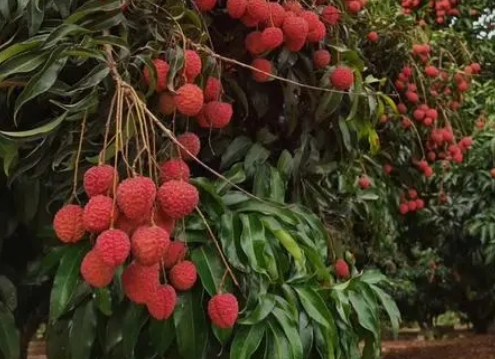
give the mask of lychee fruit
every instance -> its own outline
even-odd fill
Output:
[[[156,79],[155,92],[163,92],[167,87],[167,78],[168,72],[170,68],[169,64],[165,61],[161,59],[153,59],[152,62],[156,72]],[[143,76],[145,81],[148,86],[151,84],[151,74],[149,69],[146,66],[143,71]]]
[[[284,40],[284,36],[283,32],[280,28],[276,27],[266,27],[261,34],[261,40],[265,49],[270,50],[274,49],[278,47],[282,44]]]
[[[286,44],[290,51],[299,51],[304,46],[309,30],[308,24],[306,20],[302,18],[298,17],[286,17],[282,27]]]
[[[333,6],[329,5],[323,9],[322,14],[323,15],[321,15],[324,22],[330,25],[335,25],[339,22],[341,17],[339,9]]]
[[[192,159],[191,155],[197,157],[200,151],[201,145],[199,137],[195,134],[191,132],[185,132],[177,137],[177,141],[186,149],[178,146],[179,153],[181,158],[185,161]]]
[[[345,91],[350,89],[354,82],[354,75],[352,69],[346,66],[337,66],[334,70],[330,75],[330,81],[332,85],[335,89]]]
[[[118,175],[116,171],[112,166],[108,165],[100,165],[98,166],[94,166],[88,169],[85,173],[83,179],[83,186],[86,193],[88,197],[92,197],[98,195],[108,195],[113,187],[114,181],[114,176],[117,176],[116,180],[118,183]]]
[[[434,78],[438,76],[440,72],[435,66],[427,66],[425,70],[425,74],[429,77]]]
[[[358,179],[358,184],[362,189],[366,189],[370,187],[371,185],[371,183],[368,177],[366,176],[361,176],[359,180]]]
[[[85,233],[85,229],[83,223],[83,208],[77,205],[72,204],[68,204],[59,209],[57,213],[55,214],[53,222],[53,227],[56,234],[60,241],[64,243],[75,243],[82,239]]]
[[[370,42],[374,42],[378,41],[379,37],[378,33],[376,31],[372,31],[367,34],[367,38]]]
[[[120,229],[110,229],[101,233],[97,238],[94,250],[103,262],[109,266],[116,267],[124,263],[130,254],[131,244],[128,235]]]
[[[292,12],[297,15],[299,15],[303,12],[303,8],[301,4],[297,1],[293,0],[285,3],[284,7],[287,12]]]
[[[352,0],[347,3],[347,5],[349,12],[355,14],[359,12],[362,8],[362,6],[360,2],[356,0]]]
[[[326,33],[326,27],[324,23],[318,20],[314,25],[310,27],[307,36],[306,41],[309,42],[317,43],[325,39]]]
[[[210,11],[214,8],[216,4],[216,0],[195,0],[196,4],[198,8],[201,12],[206,12]]]
[[[195,78],[201,73],[202,68],[202,64],[201,59],[197,52],[190,50],[186,50],[184,53],[184,70],[186,78],[188,82],[194,82]]]
[[[81,264],[80,271],[84,281],[93,287],[97,288],[101,288],[106,286],[110,284],[113,278],[115,272],[115,268],[103,262],[95,251],[91,249],[85,256]]]
[[[129,299],[135,303],[140,304],[145,304],[150,296],[153,294],[160,284],[159,279],[159,264],[151,266],[143,266],[134,261],[123,271],[122,278],[122,283],[124,292]]]
[[[133,178],[129,178],[121,182],[117,190],[117,204],[124,215],[131,220],[138,220],[151,212],[156,195],[156,187],[154,183],[150,178],[142,176]]]
[[[89,199],[88,203],[85,205],[83,213],[83,223],[84,227],[88,232],[95,233],[99,233],[109,228],[111,224],[112,220],[116,221],[118,213],[116,209],[113,205],[113,199],[103,195],[98,195]]]
[[[182,159],[178,158],[175,158],[168,160],[161,164],[160,169],[160,173],[161,183],[163,183],[173,179],[174,180],[179,180],[188,181],[190,177],[190,171],[189,167]]]
[[[247,7],[247,0],[227,0],[226,6],[228,14],[234,19],[239,19],[245,14]]]
[[[186,254],[186,247],[184,242],[177,240],[173,240],[170,244],[162,259],[162,266],[166,269],[170,269],[180,261],[183,260]]]
[[[180,219],[190,214],[198,204],[199,200],[199,191],[192,185],[183,181],[171,180],[161,185],[157,196],[158,202],[164,214],[173,219]]]
[[[176,106],[174,96],[168,92],[164,92],[160,95],[158,103],[158,109],[162,114],[167,115],[173,114],[176,110]]]
[[[169,233],[170,236],[173,233],[175,225],[175,220],[169,217],[163,213],[159,207],[156,207],[154,213],[154,217],[155,225],[156,225],[162,228]]]
[[[205,111],[206,121],[209,127],[218,129],[223,128],[229,124],[231,120],[233,113],[232,104],[218,101],[212,101],[207,103],[205,107]]]
[[[265,59],[259,58],[256,59],[255,58],[251,64],[252,68],[253,66],[252,73],[253,79],[258,82],[264,82],[268,81],[271,77],[272,71],[273,71],[273,67],[271,62]]]
[[[150,266],[160,262],[170,243],[169,233],[162,228],[157,226],[145,227],[144,226],[136,229],[133,233],[131,243],[132,253],[136,261],[140,264],[146,266]]]
[[[275,2],[269,2],[269,16],[267,20],[267,25],[270,26],[280,27],[282,26],[286,16],[286,12],[284,8],[279,3]]]
[[[204,100],[205,102],[214,101],[218,101],[220,98],[222,92],[222,88],[221,81],[218,79],[214,77],[208,77],[205,87],[204,92]]]
[[[342,279],[346,279],[350,277],[350,272],[348,264],[342,259],[337,259],[335,263],[334,264],[335,271],[337,278]]]
[[[248,14],[259,23],[260,22],[264,21],[268,18],[269,14],[269,12],[268,3],[264,0],[248,0],[247,7],[246,9]]]
[[[314,66],[318,69],[322,69],[326,67],[330,64],[331,58],[330,52],[329,51],[324,49],[316,50],[313,56],[313,62]]]
[[[408,203],[401,203],[399,206],[399,213],[403,215],[407,214],[409,212],[409,208]]]
[[[259,23],[257,19],[254,18],[246,11],[242,17],[240,19],[241,23],[243,23],[246,27],[250,28],[252,27],[256,27],[258,24]]]
[[[225,329],[232,328],[235,324],[237,320],[239,313],[239,308],[237,298],[233,294],[229,293],[221,293],[223,294],[218,294],[212,297],[208,303],[207,311],[210,319],[213,324],[221,329]]]
[[[185,291],[191,289],[194,285],[197,279],[197,271],[195,266],[193,262],[189,261],[181,261],[173,266],[169,272],[169,278],[170,282],[176,290]]]
[[[262,39],[262,35],[261,32],[257,31],[253,31],[246,36],[245,41],[245,45],[246,49],[251,55],[256,56],[261,54],[267,50],[265,44]]]
[[[156,288],[154,292],[150,294],[146,303],[149,312],[151,316],[157,320],[165,320],[171,317],[175,308],[177,301],[177,295],[174,288],[169,285],[162,285]]]
[[[182,114],[186,116],[193,116],[197,115],[200,111],[203,105],[204,99],[203,95],[203,91],[197,85],[188,83],[184,85],[178,89],[174,98],[176,107],[178,111]]]

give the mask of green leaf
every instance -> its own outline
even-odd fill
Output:
[[[333,319],[329,310],[321,296],[315,290],[311,288],[299,287],[294,287],[294,288],[304,309],[310,318],[314,320],[322,325],[327,328],[333,328],[334,326]]]
[[[0,64],[13,57],[21,53],[27,52],[32,53],[34,48],[39,47],[42,42],[42,37],[35,37],[21,43],[17,43],[12,45],[8,47],[0,53]]]
[[[67,116],[68,112],[65,113],[49,122],[37,128],[31,130],[11,132],[9,131],[0,131],[0,133],[6,136],[17,138],[26,138],[46,134],[52,131],[60,125],[64,120]]]
[[[322,325],[316,325],[314,328],[314,333],[316,348],[322,359],[335,359],[335,354],[334,349],[337,344],[336,340],[332,341],[332,334],[330,329]]]
[[[175,48],[169,50],[170,68],[168,74],[167,89],[172,92],[176,91],[175,90],[174,85],[174,80],[177,74],[183,69],[185,60],[184,55],[183,49],[179,46],[175,46]]]
[[[73,2],[73,0],[54,0],[55,3],[63,19],[69,16],[70,14],[71,6]]]
[[[246,155],[244,162],[244,169],[249,178],[251,176],[256,172],[257,166],[262,164],[268,159],[270,155],[270,151],[263,147],[257,143],[254,143],[251,147]]]
[[[173,342],[175,337],[175,330],[173,320],[171,319],[159,321],[154,319],[151,319],[149,327],[149,332],[151,341],[158,355],[161,356],[168,350],[170,346]]]
[[[322,96],[318,106],[315,113],[315,118],[316,122],[321,122],[325,119],[329,118],[332,113],[336,111],[338,107],[339,107],[343,97],[343,93],[339,92],[325,92]]]
[[[242,326],[237,330],[234,338],[231,345],[230,352],[230,359],[247,359],[251,358],[258,348],[265,334],[265,323],[258,323],[258,324],[246,326]]]
[[[149,316],[147,312],[143,306],[139,306],[131,303],[125,313],[124,318],[122,324],[122,333],[123,335],[122,340],[124,353],[126,358],[133,359],[135,354],[135,348],[138,342],[139,336],[144,326],[148,320]]]
[[[71,36],[86,34],[90,34],[90,31],[80,26],[72,24],[67,23],[63,23],[52,31],[48,37],[42,45],[42,48],[46,49],[56,45],[59,41],[64,39],[68,35],[73,35]]]
[[[293,318],[287,317],[290,314],[277,307],[272,311],[272,314],[276,319],[280,325],[288,340],[290,349],[292,353],[292,358],[297,359],[302,359],[304,355],[303,351],[303,347],[299,333],[297,329],[297,323]]]
[[[109,289],[105,287],[106,288],[97,288],[94,290],[95,298],[94,297],[95,304],[100,311],[102,313],[107,316],[108,316],[112,315],[112,300],[111,293]]]
[[[267,245],[265,238],[264,228],[257,216],[240,214],[239,217],[242,224],[242,231],[240,239],[240,244],[243,251],[247,257],[250,265],[256,272],[266,274],[266,264],[264,258],[265,246]]]
[[[239,324],[248,325],[252,325],[260,322],[266,318],[272,311],[275,306],[276,302],[276,295],[269,293],[261,294],[258,299],[258,303],[254,310],[244,319],[239,319],[238,322]]]
[[[223,169],[229,167],[236,162],[241,160],[248,152],[252,145],[252,141],[248,137],[244,136],[239,136],[234,139],[227,148],[222,156],[220,168]]]
[[[174,312],[174,322],[176,334],[178,350],[181,356],[185,359],[202,359],[206,357],[208,341],[208,328],[205,315],[205,310],[202,305],[202,296],[203,290],[199,287],[195,287],[192,291],[182,292],[179,296],[177,305]]]
[[[399,325],[401,318],[400,312],[396,304],[390,295],[385,292],[380,288],[374,285],[370,284],[369,286],[374,292],[381,302],[384,309],[387,313],[389,317],[392,327],[394,334],[397,334],[399,329]]]
[[[5,176],[9,176],[11,166],[13,162],[18,156],[18,149],[17,144],[13,141],[3,137],[0,137],[0,156],[3,160],[3,165]]]
[[[245,264],[245,261],[241,260],[241,251],[239,239],[241,231],[240,221],[237,215],[227,212],[220,217],[220,229],[219,238],[225,255],[231,265],[237,269],[244,272],[248,271]]]
[[[283,150],[278,160],[277,164],[277,168],[279,172],[285,180],[288,180],[291,176],[293,171],[294,163],[293,157],[291,155],[289,151],[285,150]]]
[[[266,340],[268,345],[267,352],[264,359],[278,358],[291,359],[295,359],[291,350],[290,351],[291,344],[288,340],[283,331],[282,331],[277,323],[270,321],[268,323],[267,336]]]
[[[75,245],[66,250],[62,258],[61,259],[59,267],[55,275],[50,301],[50,319],[53,320],[58,318],[64,313],[67,306],[73,295],[76,288],[81,281],[79,274],[80,265],[83,258],[87,251],[87,245]]]
[[[339,119],[339,128],[342,135],[342,139],[345,147],[349,152],[352,148],[350,134],[349,129],[347,123],[344,119]]]
[[[284,203],[285,201],[285,185],[282,179],[278,170],[272,167],[270,167],[270,199],[271,199],[277,202]]]
[[[353,308],[357,315],[358,321],[361,327],[369,331],[374,335],[378,335],[379,328],[377,326],[378,324],[373,315],[373,311],[377,311],[377,308],[371,308],[361,294],[353,291],[349,291],[348,297],[351,304]]]
[[[70,347],[71,359],[85,359],[91,357],[91,350],[96,336],[97,328],[97,320],[96,313],[93,301],[88,301],[86,304],[77,308],[74,314],[70,334]]]
[[[96,87],[100,82],[108,76],[110,70],[107,64],[100,64],[96,66],[83,78],[71,87],[71,90],[66,93],[67,97],[77,93],[84,91],[84,90]]]
[[[213,333],[215,337],[222,346],[226,344],[231,337],[233,333],[233,328],[222,329],[212,324],[211,326],[212,328]]]
[[[48,57],[49,57],[48,52],[44,51],[39,52],[31,51],[27,53],[22,53],[19,55],[11,58],[7,60],[0,65],[0,81],[2,81],[11,75],[21,74],[26,73],[33,71],[39,67],[44,64]]]
[[[17,290],[14,284],[4,275],[0,275],[0,302],[4,302],[3,303],[9,311],[14,311],[17,307]]]
[[[61,54],[66,49],[62,47],[54,51],[45,65],[40,71],[33,76],[19,96],[16,101],[14,111],[14,121],[16,119],[20,109],[24,104],[50,89],[56,81],[60,72],[64,67],[67,60],[67,56]]]
[[[0,353],[2,353],[4,359],[18,359],[20,356],[20,339],[19,332],[16,327],[14,317],[10,311],[0,302]]]
[[[216,295],[218,291],[226,270],[217,251],[211,242],[192,251],[191,256],[192,259],[195,264],[203,286],[210,296]],[[228,279],[223,282],[225,292],[226,291],[231,291],[231,283]]]
[[[27,21],[29,33],[30,37],[31,36],[35,35],[39,30],[43,21],[44,17],[44,12],[45,0],[31,0],[28,5],[26,15],[27,13]]]

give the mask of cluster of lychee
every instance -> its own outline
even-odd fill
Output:
[[[433,14],[434,19],[437,24],[444,24],[447,20],[449,16],[458,17],[460,16],[460,12],[458,8],[459,0],[428,0],[426,9],[427,13]],[[405,14],[412,14],[421,7],[425,3],[421,0],[402,0],[401,5]],[[421,17],[419,21],[422,26],[426,25],[426,21]]]
[[[400,199],[401,203],[399,206],[399,212],[403,215],[421,210],[426,206],[424,200],[419,197],[417,191],[414,189],[409,189],[406,194],[402,194]]]
[[[211,76],[207,77],[202,88],[195,83],[200,77],[202,70],[202,59],[196,51],[188,49],[184,51],[184,65],[182,71],[181,85],[175,92],[167,91],[167,84],[170,66],[166,60],[162,59],[155,59],[152,61],[156,74],[156,82],[155,89],[159,94],[158,108],[161,113],[165,115],[170,115],[175,113],[176,111],[185,116],[195,118],[197,123],[200,127],[218,129],[226,127],[231,121],[233,114],[233,109],[230,103],[221,101],[221,97],[223,92],[221,82],[218,78]],[[147,85],[151,85],[151,73],[146,66],[143,71],[143,78]]]
[[[177,291],[186,291],[191,289],[197,281],[197,272],[194,263],[186,259],[187,249],[183,241],[171,239],[176,221],[184,218],[194,211],[199,201],[199,191],[189,182],[190,172],[187,164],[182,158],[173,158],[161,164],[160,187],[149,177],[138,175],[119,181],[119,176],[115,168],[109,165],[100,165],[89,168],[84,174],[83,185],[88,200],[84,207],[73,204],[64,205],[55,215],[53,225],[57,237],[64,243],[76,243],[83,239],[86,233],[96,236],[95,244],[82,260],[80,271],[83,278],[89,285],[98,288],[107,286],[112,282],[118,266],[126,266],[122,275],[122,283],[125,294],[134,303],[146,305],[151,316],[159,320],[165,320],[171,316],[177,303]],[[237,318],[238,308],[237,299],[231,294],[218,294],[211,299],[208,306],[208,312],[213,323],[222,328],[233,326]],[[185,133],[177,139],[194,155],[199,151],[199,140],[193,133]],[[163,279],[169,284],[162,284],[161,273],[166,273]]]

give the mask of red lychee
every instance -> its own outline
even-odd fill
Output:
[[[425,68],[425,73],[428,77],[432,77],[433,78],[438,76],[440,72],[435,66],[429,66]]]
[[[389,164],[385,164],[383,168],[384,169],[384,173],[387,175],[389,175],[392,171],[393,169],[391,165]]]
[[[361,176],[358,182],[359,186],[363,189],[366,189],[370,187],[371,185],[371,183],[368,177],[366,176]]]
[[[195,266],[193,262],[189,261],[181,261],[173,266],[169,273],[169,278],[170,282],[175,289],[181,291],[185,291],[191,289],[194,285],[197,279],[197,271]]]
[[[99,233],[109,228],[112,221],[117,219],[118,212],[113,206],[113,199],[109,197],[101,195],[98,195],[90,198],[83,211],[83,223],[84,227],[88,232],[95,233]]]
[[[283,31],[280,28],[276,27],[267,27],[261,34],[261,40],[265,49],[270,50],[274,49],[278,47],[283,43],[284,37]]]
[[[159,264],[151,266],[144,266],[140,265],[136,262],[132,262],[123,272],[122,277],[122,283],[125,294],[130,300],[138,304],[145,304],[150,296],[155,292],[159,285]]]
[[[109,285],[112,280],[115,271],[114,267],[110,266],[102,261],[95,251],[91,249],[85,256],[81,264],[80,271],[83,278],[85,282],[92,286],[96,288],[101,288]]]
[[[201,59],[197,52],[190,50],[186,50],[184,53],[184,71],[186,78],[188,82],[193,82],[196,78],[201,72],[202,68],[202,64]],[[201,0],[204,1],[206,0]]]
[[[267,20],[269,13],[268,3],[264,0],[248,0],[247,7],[247,13],[254,19],[259,23],[260,22]]]
[[[186,254],[186,248],[185,243],[178,240],[173,240],[175,241],[171,241],[170,245],[164,255],[162,259],[162,264],[165,269],[170,269],[180,261],[183,260]]]
[[[209,127],[218,129],[223,128],[229,124],[231,120],[233,113],[232,104],[218,101],[212,101],[207,103],[205,107],[205,111],[206,121]]]
[[[290,51],[299,51],[304,46],[309,30],[308,24],[306,20],[302,18],[296,17],[286,17],[282,27],[286,44]]]
[[[286,16],[286,12],[284,8],[279,3],[275,2],[269,2],[269,16],[267,20],[268,27],[269,26],[281,27],[282,26]]]
[[[226,6],[228,14],[233,18],[235,19],[239,19],[245,14],[247,6],[247,0],[227,0]]]
[[[354,82],[354,76],[353,71],[349,67],[343,66],[337,66],[334,70],[330,75],[330,81],[333,87],[339,90],[345,91],[350,89]]]
[[[239,314],[239,310],[237,298],[233,294],[229,293],[225,293],[221,294],[218,294],[212,297],[208,303],[208,308],[207,308],[209,317],[213,324],[222,329],[232,328],[237,320]]]
[[[196,4],[198,8],[201,12],[206,12],[210,11],[214,8],[216,4],[216,0],[195,0]]]
[[[152,317],[158,320],[165,320],[171,317],[176,305],[177,301],[177,295],[174,288],[169,285],[162,285],[157,288],[150,295],[146,303],[148,311]]]
[[[170,243],[169,233],[160,227],[156,226],[146,227],[142,226],[134,231],[131,242],[132,253],[136,261],[140,264],[146,266],[150,266],[160,262]]]
[[[130,253],[131,244],[128,235],[120,229],[110,229],[101,233],[97,238],[94,250],[103,262],[109,266],[116,267],[124,263]]]
[[[347,3],[347,5],[349,12],[355,14],[359,12],[362,8],[362,6],[360,2],[356,0],[352,0]]]
[[[159,98],[158,105],[158,109],[162,114],[167,115],[173,114],[176,110],[175,100],[173,95],[167,92],[163,92],[160,96]]]
[[[155,92],[161,92],[165,90],[167,86],[167,78],[168,72],[170,68],[169,64],[165,61],[161,59],[153,59],[152,62],[156,72],[156,79]],[[146,66],[143,71],[143,76],[145,81],[148,86],[151,84],[151,74],[149,69]]]
[[[372,42],[374,42],[378,41],[379,37],[378,33],[376,31],[372,31],[367,34],[367,39]]]
[[[409,209],[409,207],[407,203],[401,203],[399,206],[399,210],[400,214],[404,215],[408,213]]]
[[[262,39],[262,35],[261,32],[257,31],[253,31],[246,36],[245,41],[245,45],[246,49],[251,55],[256,56],[261,54],[267,50],[265,44]]]
[[[191,213],[197,205],[199,200],[199,191],[192,185],[183,181],[172,180],[161,185],[157,197],[160,207],[164,214],[173,219],[180,219]]]
[[[86,193],[88,197],[92,197],[98,195],[107,195],[110,193],[114,183],[114,176],[117,176],[116,180],[118,183],[118,175],[116,171],[112,166],[108,165],[100,165],[98,166],[94,166],[88,169],[85,173],[83,179],[83,186]]]
[[[56,234],[60,241],[64,243],[75,243],[82,239],[85,233],[85,229],[83,223],[83,208],[77,205],[69,204],[62,207],[56,214],[53,221],[53,227]]]
[[[335,273],[338,279],[346,279],[350,277],[350,272],[349,267],[346,261],[342,259],[337,259],[335,263],[334,262]]]
[[[318,20],[309,30],[307,36],[306,41],[316,43],[321,41],[325,39],[326,33],[326,27],[324,23]]]
[[[218,101],[220,98],[222,92],[222,88],[221,81],[218,79],[214,77],[208,77],[205,87],[204,92],[204,100],[205,102],[214,101]]]
[[[121,182],[117,190],[117,204],[124,215],[131,220],[138,220],[151,212],[156,195],[156,187],[154,183],[150,178],[142,176],[133,178],[129,178]]]
[[[323,9],[322,15],[321,15],[324,22],[330,25],[335,25],[339,22],[341,17],[340,15],[340,11],[336,7],[329,5]]]
[[[185,132],[177,137],[177,141],[186,149],[184,149],[178,146],[179,153],[181,158],[185,161],[192,159],[190,152],[193,156],[197,157],[200,151],[201,145],[199,137],[195,134],[191,132]],[[186,150],[184,150],[187,149],[187,153]]]
[[[203,105],[204,99],[203,95],[203,91],[197,85],[193,84],[185,84],[177,90],[176,94],[174,98],[176,107],[179,112],[186,116],[193,116],[197,115],[200,111]]]
[[[154,217],[155,225],[156,225],[162,228],[169,233],[170,236],[173,233],[175,225],[175,220],[165,215],[158,206],[155,209],[154,213]]]
[[[168,160],[161,164],[160,168],[160,172],[161,184],[170,180],[179,180],[188,181],[190,177],[190,171],[189,167],[182,159],[178,158],[175,158]]]
[[[254,80],[258,82],[264,82],[268,81],[271,77],[272,71],[273,71],[273,67],[271,62],[265,59],[259,58],[256,59],[255,58],[251,64],[251,66],[255,69],[252,69],[252,75]]]
[[[326,67],[330,64],[331,58],[330,52],[324,49],[320,49],[320,50],[315,51],[313,58],[313,63],[316,69],[322,69]]]
[[[304,10],[300,2],[299,2],[295,0],[291,0],[291,1],[286,2],[284,6],[285,10],[288,12],[290,11],[297,15],[300,15],[303,11]]]

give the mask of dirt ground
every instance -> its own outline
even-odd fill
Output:
[[[383,359],[495,359],[495,335],[487,335],[485,336],[472,336],[461,338],[449,339],[437,341],[420,341],[416,340],[396,341],[388,341],[383,343]]]

